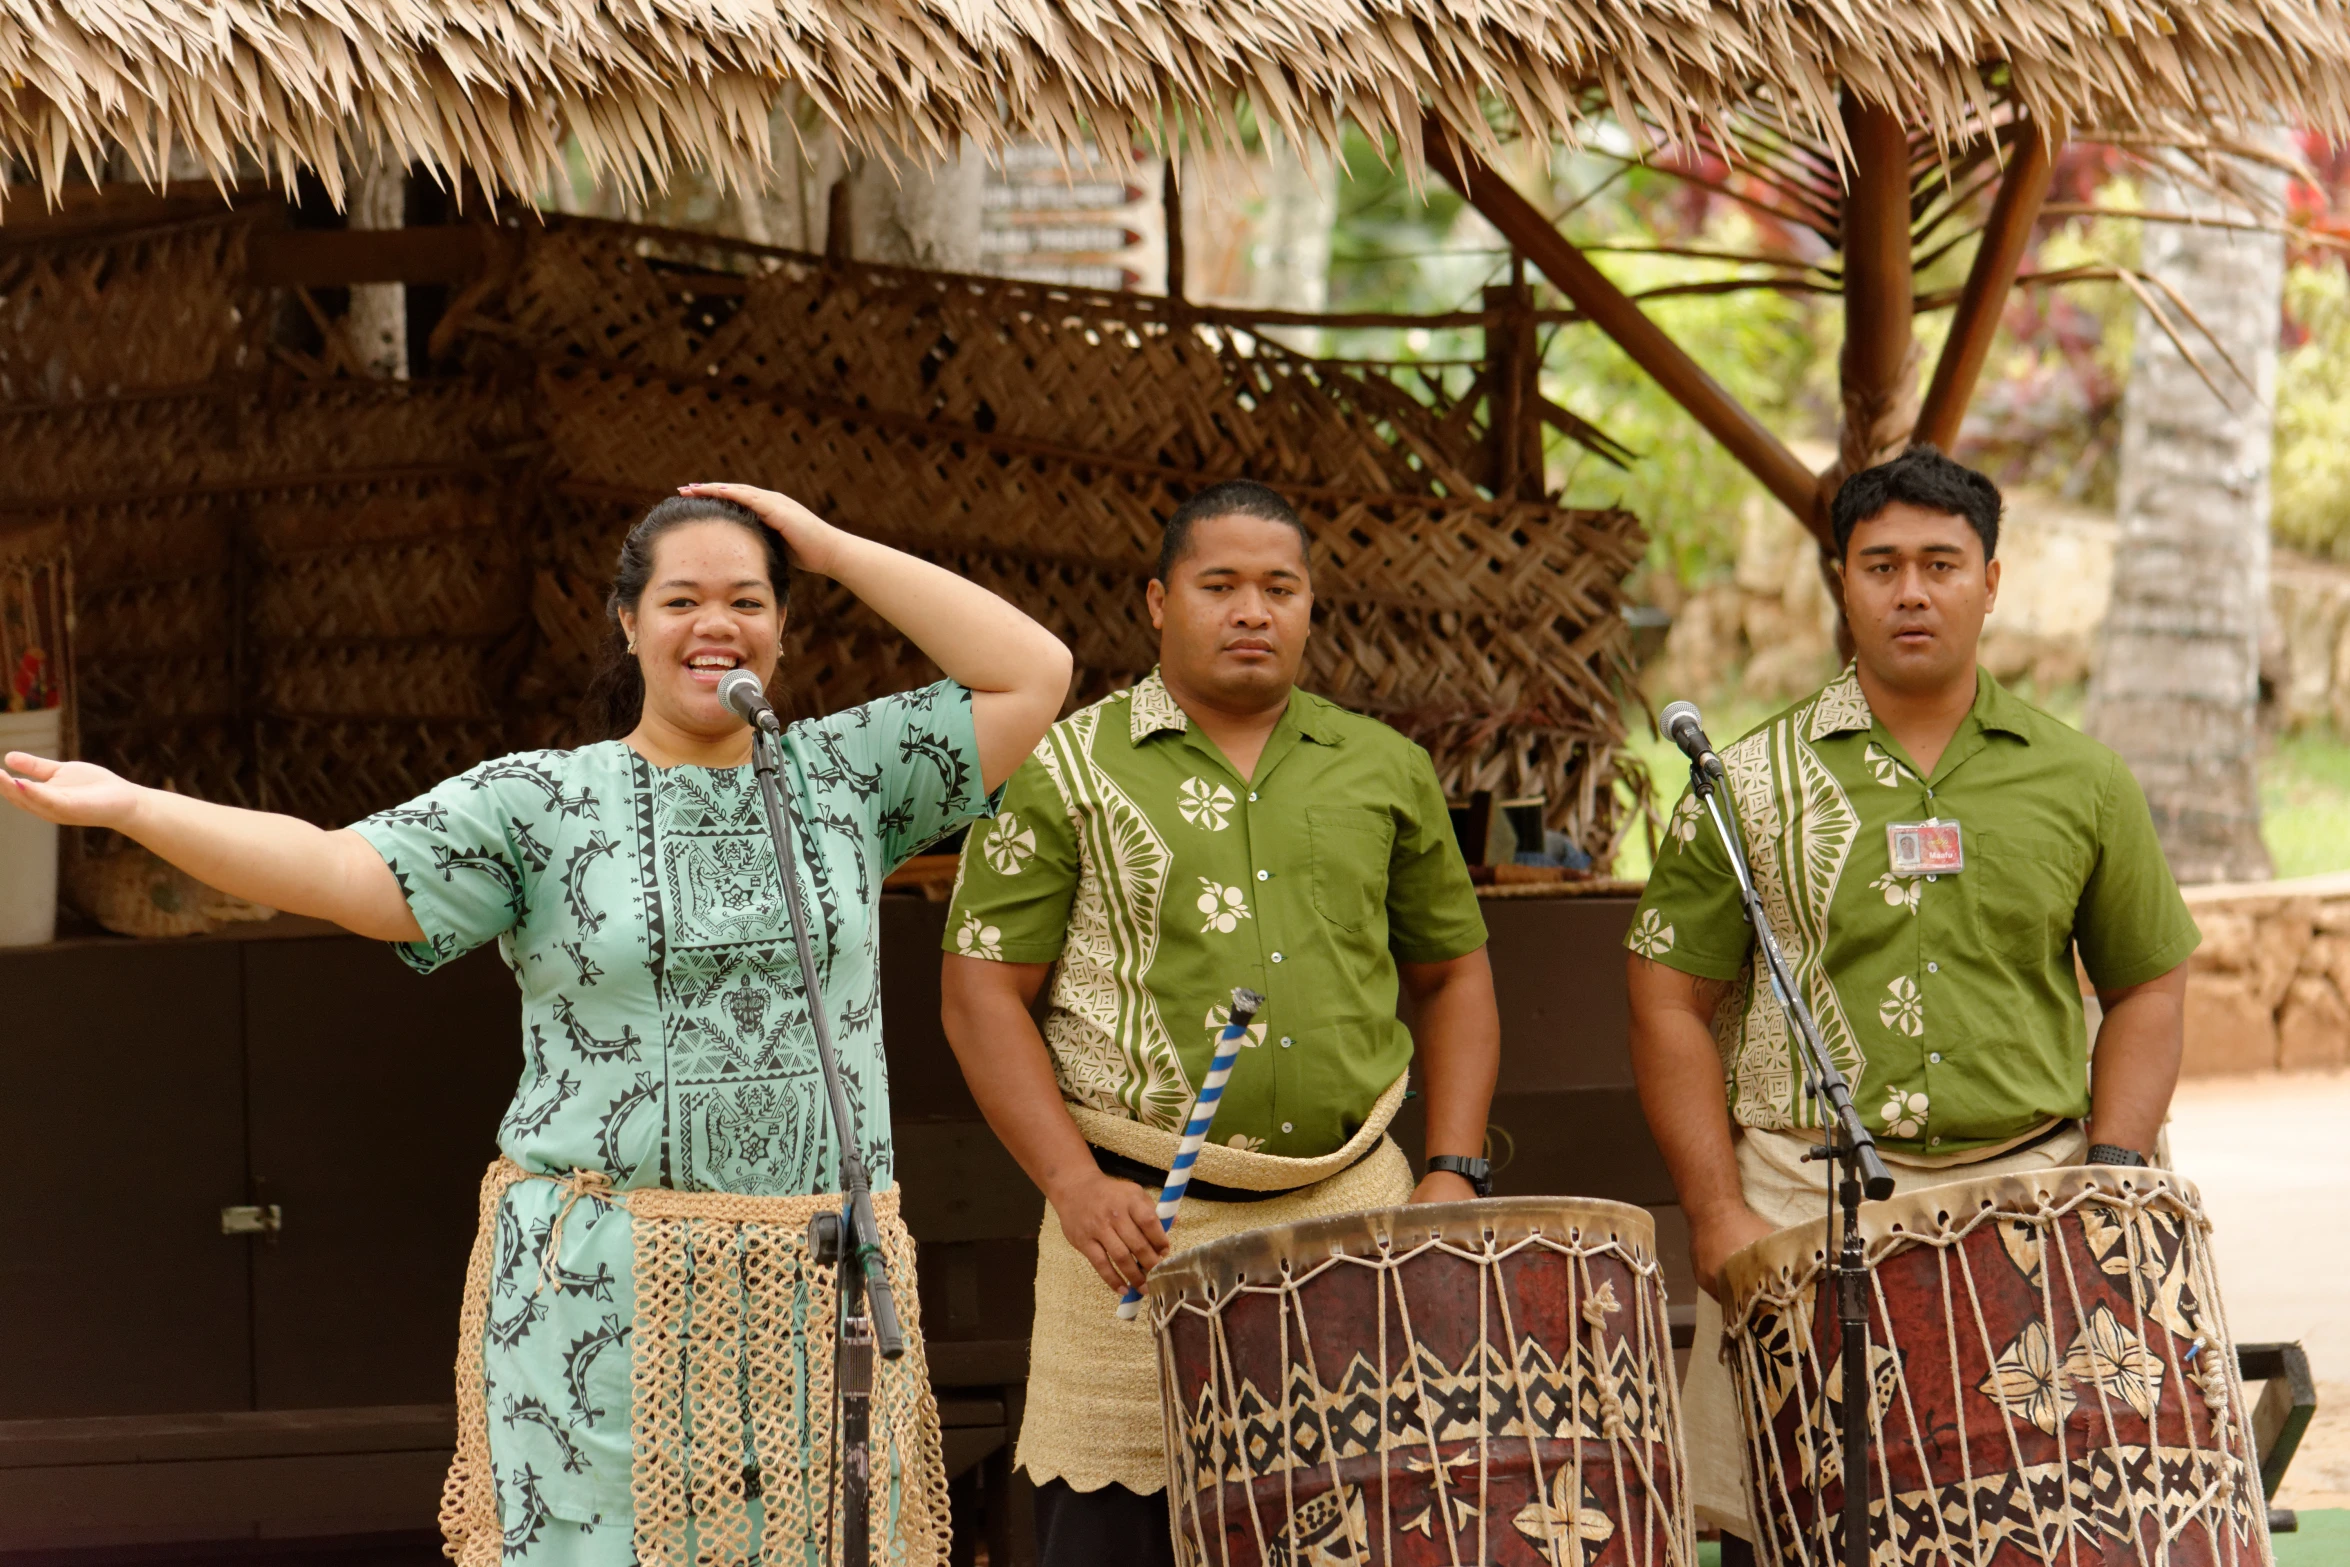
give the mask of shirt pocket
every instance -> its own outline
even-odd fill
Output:
[[[1972,885],[1978,939],[1986,950],[2011,963],[2038,966],[2054,962],[2069,944],[2084,878],[2079,847],[2058,838],[1991,830],[1970,830],[1964,881]]]
[[[1375,806],[1308,806],[1307,819],[1313,902],[1317,913],[1333,925],[1353,932],[1374,924],[1384,908],[1395,823],[1387,811]]]

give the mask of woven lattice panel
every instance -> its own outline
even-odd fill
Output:
[[[1629,515],[1448,495],[1443,474],[1473,466],[1478,432],[1444,408],[1410,404],[1408,420],[1373,424],[1361,405],[1402,395],[1386,382],[1359,382],[1268,347],[1261,355],[1179,350],[1149,308],[1112,297],[1064,297],[1005,284],[1002,321],[973,306],[990,294],[967,280],[788,262],[735,281],[658,265],[642,232],[579,224],[533,239],[506,335],[529,341],[541,359],[542,427],[577,508],[537,586],[540,652],[525,684],[550,694],[579,687],[602,637],[611,548],[631,513],[683,478],[743,477],[786,490],[849,527],[924,555],[1012,599],[1071,644],[1080,701],[1131,683],[1156,657],[1142,597],[1164,518],[1203,479],[1244,473],[1288,488],[1316,536],[1317,629],[1302,678],[1339,702],[1422,728],[1449,783],[1548,794],[1551,822],[1597,853],[1617,835],[1615,699],[1626,649],[1619,585],[1643,545]],[[786,643],[785,689],[803,709],[847,705],[936,675],[929,663],[845,596],[803,590]],[[1185,433],[1201,412],[1240,433],[1212,451]],[[998,407],[1027,376],[1038,388],[1032,401]],[[809,371],[786,386],[766,383],[796,363]],[[574,299],[578,324],[563,325],[562,298]]]
[[[1642,546],[1633,518],[1480,495],[1482,410],[1299,356],[1248,333],[1170,315],[1164,301],[822,262],[719,241],[570,220],[512,231],[516,270],[448,326],[467,379],[390,384],[336,376],[263,347],[283,297],[245,284],[243,246],[260,214],[114,240],[0,252],[10,287],[0,328],[0,511],[64,518],[76,551],[88,754],[193,792],[338,822],[404,797],[497,750],[580,738],[573,714],[607,630],[603,602],[619,537],[642,508],[687,478],[739,477],[785,489],[853,528],[926,555],[1020,603],[1076,649],[1079,702],[1132,681],[1156,655],[1141,596],[1166,514],[1204,481],[1245,474],[1285,489],[1314,531],[1319,615],[1304,679],[1346,705],[1387,716],[1431,746],[1449,786],[1549,794],[1552,820],[1596,852],[1615,836],[1616,696],[1625,649],[1618,584]],[[936,677],[921,653],[830,583],[797,583],[780,696],[801,712],[836,708]],[[20,302],[36,295],[59,308],[29,324]]]
[[[857,413],[989,438],[1003,448],[1022,442],[1158,465],[1183,474],[1246,472],[1271,484],[1423,494],[1450,469],[1454,495],[1474,494],[1434,411],[1385,382],[1336,374],[1265,339],[1169,321],[1165,301],[862,265],[845,267],[700,237],[689,240],[611,224],[560,221],[533,235],[503,311],[507,328],[541,355],[686,379],[699,386],[754,391],[808,411],[846,418]]]
[[[259,370],[266,296],[246,281],[246,241],[256,219],[248,215],[231,215],[120,238],[0,244],[0,404],[71,401],[113,395],[129,388],[185,387]]]
[[[87,506],[107,500],[270,488],[324,478],[480,470],[495,463],[501,428],[512,429],[515,413],[481,388],[466,382],[390,384],[352,381],[296,381],[289,377],[274,383],[250,378],[162,396],[135,391],[53,405],[0,408],[0,442],[10,454],[11,471],[0,482],[8,499]]]

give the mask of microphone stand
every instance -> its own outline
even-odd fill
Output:
[[[837,1264],[838,1310],[835,1327],[835,1382],[842,1478],[837,1561],[841,1567],[870,1567],[871,1410],[875,1351],[888,1361],[902,1357],[905,1347],[872,1206],[869,1175],[859,1150],[856,1124],[822,1004],[805,911],[796,878],[790,807],[781,777],[780,726],[771,711],[762,710],[753,721],[753,763],[774,848],[839,1154],[840,1212],[816,1215],[809,1227],[809,1250],[818,1265]]]
[[[1792,1024],[1804,1055],[1807,1091],[1819,1101],[1821,1122],[1830,1142],[1807,1152],[1806,1160],[1835,1160],[1842,1166],[1829,1209],[1831,1230],[1841,1210],[1841,1233],[1836,1264],[1823,1284],[1823,1294],[1832,1286],[1840,1332],[1842,1379],[1840,1446],[1845,1567],[1868,1567],[1871,1560],[1870,1497],[1873,1479],[1868,1467],[1868,1266],[1858,1223],[1861,1199],[1881,1201],[1893,1194],[1894,1182],[1853,1106],[1850,1089],[1825,1046],[1812,1013],[1802,999],[1754,884],[1739,835],[1725,816],[1715,777],[1695,758],[1690,766],[1691,788],[1704,803],[1730,859],[1745,916],[1754,931],[1775,998]],[[1827,1445],[1815,1435],[1814,1454],[1824,1457]],[[1826,1538],[1825,1518],[1820,1519],[1823,1544]]]

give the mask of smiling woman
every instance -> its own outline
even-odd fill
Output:
[[[115,828],[217,888],[384,938],[420,973],[494,939],[523,988],[524,1069],[485,1182],[458,1357],[459,1433],[442,1519],[458,1562],[558,1563],[686,1559],[709,1537],[815,1539],[834,1511],[830,1434],[793,1391],[816,1383],[799,1322],[825,1322],[830,1278],[805,1257],[805,1225],[834,1185],[844,1129],[864,1150],[910,1350],[881,1369],[874,1405],[873,1532],[909,1565],[945,1560],[948,1522],[937,1430],[919,1339],[911,1244],[896,1216],[874,925],[882,878],[925,845],[992,807],[991,792],[1040,739],[1066,695],[1072,662],[1059,641],[995,596],[937,567],[837,530],[783,495],[738,485],[695,485],[655,506],[623,540],[610,596],[611,642],[588,699],[608,738],[579,748],[506,755],[340,832],[139,788],[98,767],[11,754],[0,796],[54,822]],[[750,730],[716,695],[728,670],[774,679],[793,563],[836,579],[912,639],[947,675],[934,685],[790,725],[780,745],[799,837],[796,872],[815,921],[813,987],[802,973],[750,763]],[[862,1125],[830,1125],[809,1023],[810,988],[833,1024],[840,1065]],[[680,1346],[639,1372],[630,1345]]]
[[[716,682],[728,668],[747,667],[770,681],[789,598],[790,551],[781,534],[764,526],[748,507],[715,497],[679,495],[662,501],[631,529],[622,544],[607,607],[610,629],[585,699],[583,717],[588,730],[616,740],[633,734],[645,717],[648,669],[658,670],[664,689],[656,708],[669,712],[687,708],[716,727],[725,710],[715,701]],[[655,547],[666,539],[661,580],[655,583]],[[639,659],[640,635],[654,643]],[[647,617],[647,589],[653,589],[652,613]],[[698,645],[697,633],[714,639]]]

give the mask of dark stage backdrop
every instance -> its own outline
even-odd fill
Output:
[[[158,943],[99,938],[0,953],[12,1051],[0,1122],[17,1200],[0,1208],[0,1550],[159,1540],[431,1529],[449,1443],[452,1351],[478,1181],[520,1064],[517,994],[494,951],[480,951],[424,980],[378,945],[285,918],[220,937]],[[945,905],[894,893],[883,898],[884,1003],[904,1212],[921,1248],[921,1301],[961,1512],[1003,1535],[1017,1512],[1004,1443],[1018,1416],[1041,1200],[977,1115],[938,1024],[937,967]],[[1691,1298],[1684,1233],[1630,1084],[1619,949],[1628,897],[1487,900],[1506,1045],[1493,1129],[1498,1192],[1610,1196],[1652,1207],[1675,1301]],[[223,1208],[277,1205],[284,1225],[274,1236],[224,1235]],[[1396,1129],[1416,1158],[1420,1126],[1415,1102]]]

